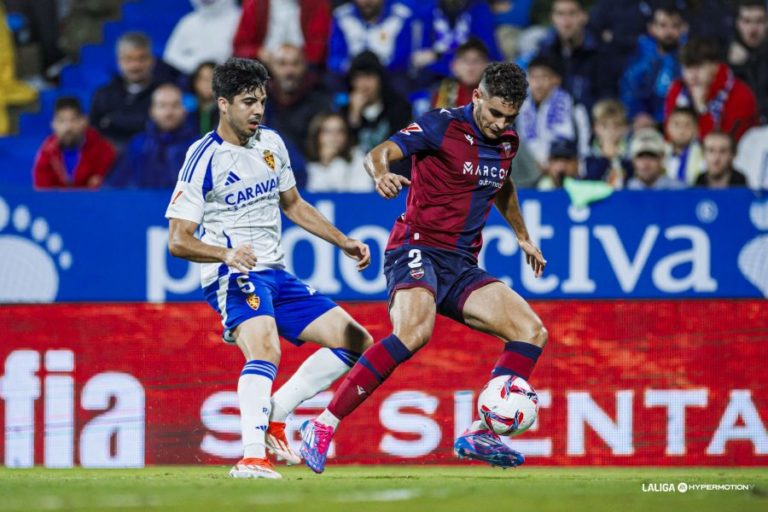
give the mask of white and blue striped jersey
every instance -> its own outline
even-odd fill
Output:
[[[275,131],[263,127],[251,138],[246,146],[233,145],[225,141],[213,130],[190,147],[166,212],[166,217],[188,220],[200,225],[200,240],[211,245],[231,248],[246,243],[251,244],[258,260],[255,271],[271,268],[284,268],[284,254],[281,244],[281,216],[278,193],[288,191],[296,184],[284,142]],[[222,263],[203,263],[201,271],[201,282],[204,287],[214,282],[225,269]]]

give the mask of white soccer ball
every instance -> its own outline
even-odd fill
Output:
[[[478,399],[478,413],[485,425],[499,435],[512,437],[521,434],[531,427],[537,416],[539,407],[538,395],[526,380],[516,376],[508,375],[495,377],[488,382],[481,392]]]

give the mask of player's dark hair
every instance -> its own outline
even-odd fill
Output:
[[[71,110],[75,111],[78,115],[82,115],[83,113],[81,104],[78,98],[71,96],[64,96],[57,99],[54,106],[54,115],[63,110]]]
[[[234,57],[229,59],[223,64],[218,66],[214,69],[213,82],[213,87],[215,98],[223,97],[231,103],[238,94],[249,92],[265,87],[267,82],[270,78],[267,69],[259,62],[255,60]]]
[[[722,62],[722,56],[720,48],[717,42],[711,39],[701,38],[693,38],[686,43],[681,49],[679,53],[679,61],[682,66],[687,67],[699,66],[707,63],[718,62]]]
[[[524,71],[517,64],[511,63],[493,63],[486,67],[481,79],[479,87],[491,97],[499,97],[505,102],[509,103],[516,106],[521,106],[526,97],[528,85]]]
[[[455,52],[455,57],[457,58],[470,51],[474,51],[480,53],[486,60],[490,60],[490,54],[488,49],[486,45],[479,39],[475,37],[470,37],[469,39],[459,46],[457,48]]]

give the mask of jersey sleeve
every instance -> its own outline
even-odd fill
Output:
[[[291,165],[290,155],[284,142],[281,138],[279,141],[279,154],[278,154],[280,166],[278,170],[278,188],[279,192],[284,192],[296,186],[296,180]]]
[[[200,224],[203,220],[205,197],[212,188],[212,179],[213,151],[198,145],[193,145],[188,151],[175,188],[165,215],[166,219],[175,218],[191,221]]]
[[[433,151],[439,148],[442,142],[442,139],[448,124],[452,118],[451,112],[446,109],[438,109],[427,112],[414,122],[392,135],[388,140],[398,145],[405,157],[421,152]]]

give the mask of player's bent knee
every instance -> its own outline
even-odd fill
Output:
[[[540,321],[534,325],[533,330],[533,335],[531,336],[530,343],[539,347],[543,348],[546,344],[548,340],[548,331]]]

